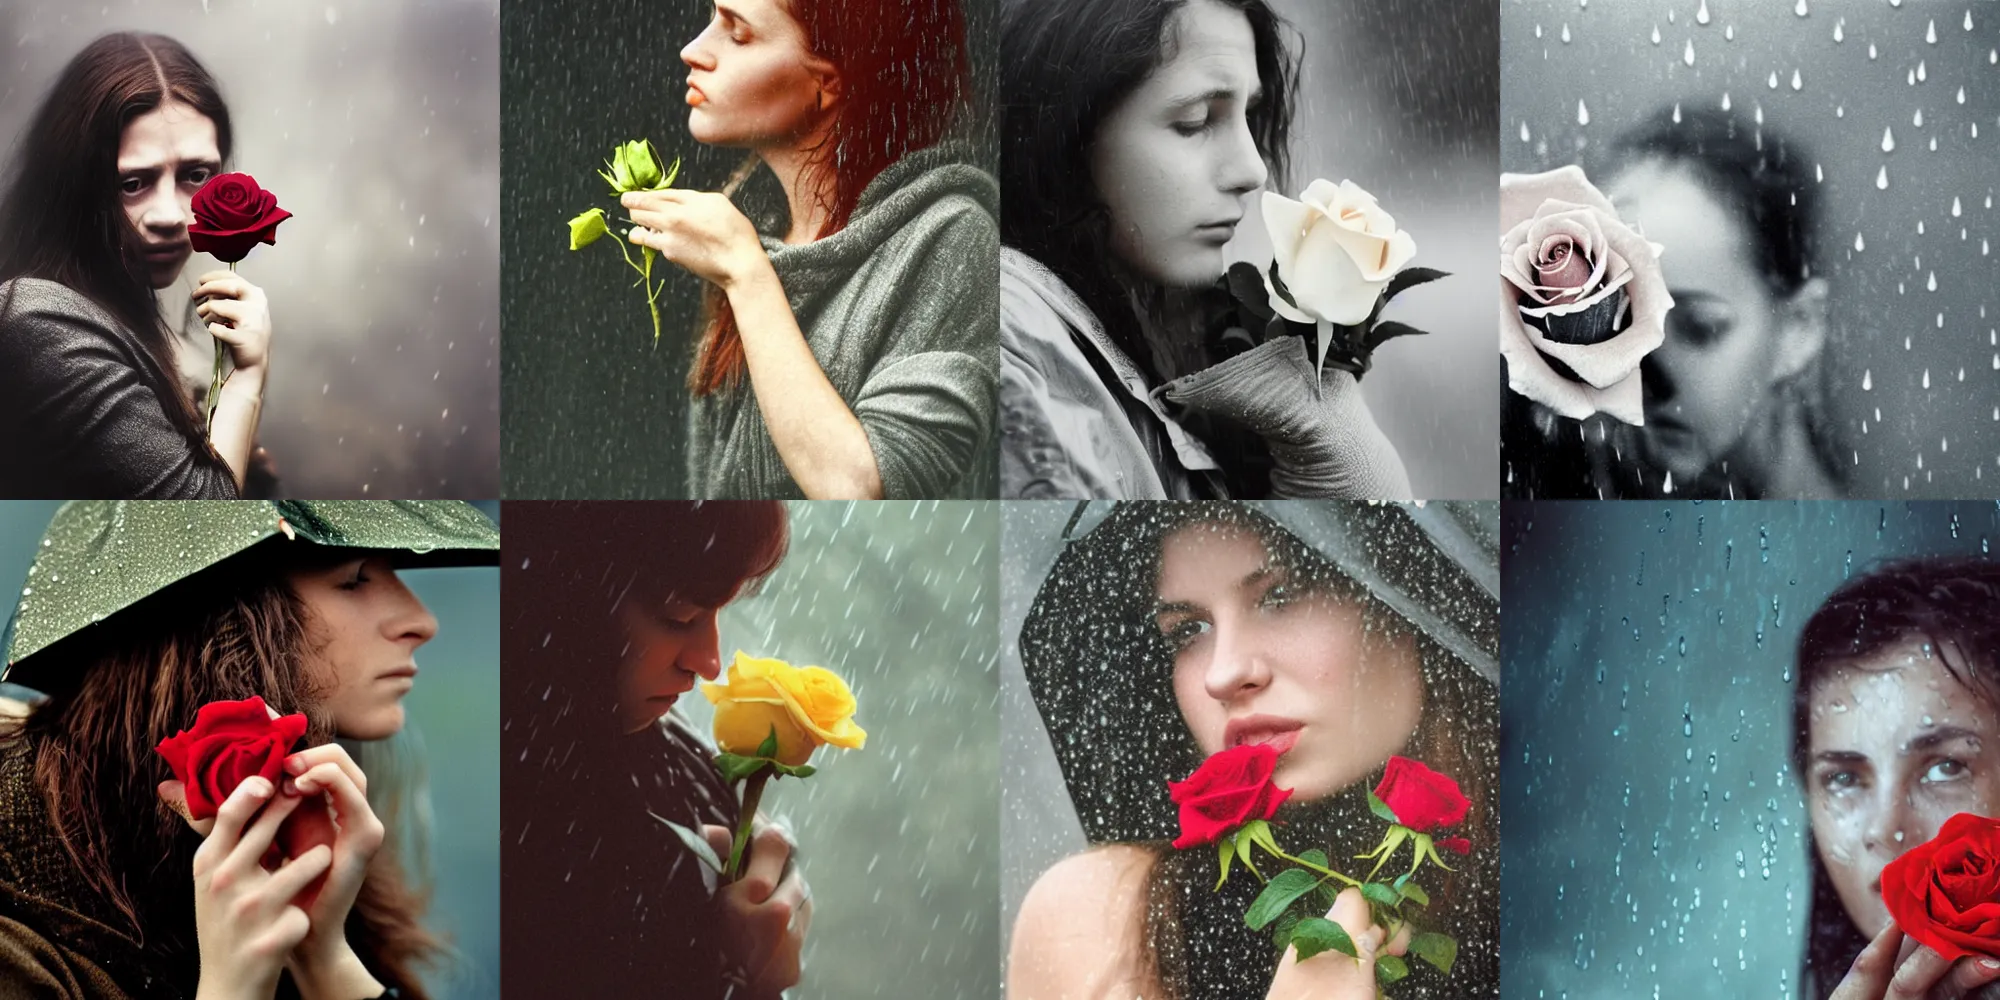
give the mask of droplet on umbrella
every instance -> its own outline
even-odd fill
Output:
[[[1710,22],[1710,12],[1705,0],[1701,0],[1696,15],[1697,24],[1706,25]]]
[[[1682,61],[1686,65],[1692,67],[1695,61],[1695,55],[1691,39],[1685,45]]]
[[[1844,18],[1837,21],[1833,34],[1833,40],[1837,43],[1844,42]]]
[[[1587,126],[1589,122],[1589,115],[1586,107],[1583,101],[1579,100],[1577,117],[1577,121],[1580,126]]]
[[[1895,145],[1891,129],[1886,127],[1881,143],[1881,148],[1882,152],[1887,153],[1893,152]]]
[[[1662,37],[1657,25],[1653,25],[1651,36],[1651,41],[1655,46],[1660,45],[1662,41]]]
[[[1926,42],[1930,44],[1937,44],[1937,37],[1934,18],[1928,25],[1926,35]]]
[[[1864,370],[1864,378],[1861,386],[1863,391],[1872,391],[1872,369]]]
[[[1889,182],[1886,171],[1886,164],[1878,172],[1878,176],[1876,180],[1876,187],[1880,190],[1886,190],[1889,185]]]
[[[1857,232],[1854,242],[1854,248],[1855,252],[1863,252],[1865,249],[1865,241],[1863,235]]]

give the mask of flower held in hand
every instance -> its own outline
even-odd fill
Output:
[[[2000,819],[1985,818],[1962,812],[1947,820],[1933,840],[1912,848],[1885,866],[1881,874],[1881,895],[1891,916],[1902,931],[1952,962],[1972,954],[2000,957]]]
[[[1425,833],[1441,826],[1450,826],[1462,821],[1467,813],[1469,805],[1456,780],[1412,759],[1392,755],[1388,761],[1383,778],[1373,794],[1396,815],[1396,821],[1416,832]]]
[[[241,173],[226,173],[213,177],[194,194],[191,207],[196,221],[188,228],[192,248],[230,264],[241,261],[259,242],[274,245],[276,227],[293,215],[278,206],[275,195],[259,186],[252,176]]]
[[[245,700],[212,702],[200,708],[194,726],[161,742],[156,749],[182,783],[191,820],[203,820],[215,815],[219,806],[242,781],[252,776],[261,776],[276,783],[292,747],[308,729],[306,715],[294,714],[273,718],[261,697],[253,696]]]
[[[766,756],[757,751],[775,729],[776,752],[767,756],[789,766],[803,765],[814,750],[825,743],[853,750],[863,747],[867,733],[851,719],[857,707],[854,695],[838,675],[818,666],[796,667],[777,659],[751,657],[738,650],[723,683],[703,683],[702,692],[715,707],[714,732],[719,747],[725,752],[742,756]]]
[[[1357,325],[1368,318],[1389,281],[1416,253],[1414,241],[1376,201],[1372,195],[1348,179],[1336,184],[1317,178],[1296,201],[1267,190],[1261,197],[1262,213],[1273,242],[1275,272],[1290,293],[1289,301],[1264,277],[1272,308],[1289,320],[1308,323],[1324,320],[1341,325]]]
[[[1179,807],[1180,834],[1172,843],[1178,849],[1214,842],[1248,822],[1269,819],[1293,791],[1279,788],[1271,781],[1279,754],[1274,748],[1263,744],[1246,744],[1210,755],[1186,781],[1168,783],[1171,800]]]

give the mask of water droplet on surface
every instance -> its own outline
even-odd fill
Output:
[[[1809,12],[1807,0],[1797,0],[1794,10],[1795,14],[1800,17],[1804,17],[1808,16]]]
[[[1933,292],[1937,291],[1937,282],[1935,272],[1933,271],[1929,273],[1927,281],[1927,290]]]
[[[1878,55],[1876,46],[1872,43],[1869,44],[1868,57],[1871,61],[1876,60]]]
[[[1930,371],[1927,367],[1922,374],[1922,388],[1929,389],[1931,385]],[[1921,461],[1921,455],[1918,460]]]
[[[1893,152],[1895,145],[1891,129],[1885,126],[1885,131],[1881,143],[1881,148],[1882,152],[1887,153]]]
[[[1720,104],[1721,110],[1725,111],[1729,111],[1732,106],[1731,98],[1728,92],[1724,91]]]
[[[1872,369],[1864,370],[1864,378],[1861,386],[1863,391],[1872,391]]]
[[[1878,172],[1878,176],[1876,180],[1876,187],[1880,190],[1885,190],[1889,187],[1889,182],[1886,171],[1886,166],[1883,166]]]
[[[1916,78],[1918,82],[1925,82],[1927,79],[1927,62],[1920,60],[1916,73]]]
[[[1854,248],[1855,252],[1861,252],[1865,250],[1865,241],[1862,234],[1857,232],[1854,242]]]
[[[1685,45],[1682,61],[1686,66],[1693,67],[1695,60],[1695,55],[1691,39]]]
[[[1923,113],[1921,107],[1915,111],[1913,118],[1913,126],[1920,128],[1923,126]]]
[[[1951,208],[1951,215],[1956,218],[1962,215],[1962,209],[1960,199],[1955,195],[1953,201]]]
[[[1938,39],[1936,32],[1935,21],[1933,18],[1927,26],[1926,39],[1927,44],[1936,44]]]
[[[1709,9],[1705,0],[1701,0],[1696,13],[1696,20],[1699,25],[1707,25],[1710,21],[1711,17]]]
[[[1662,37],[1657,25],[1653,25],[1651,36],[1651,41],[1655,46],[1660,45],[1662,41]]]
[[[1776,72],[1772,71],[1769,76],[1768,81],[1768,87],[1775,90],[1778,86],[1778,78]]]
[[[1562,28],[1560,37],[1562,42],[1566,44],[1571,41],[1571,32],[1569,27],[1566,22]]]
[[[1798,91],[1802,89],[1802,78],[1800,70],[1795,68],[1791,81],[1791,87],[1794,91]]]
[[[1682,123],[1682,116],[1680,102],[1675,102],[1672,109],[1672,121],[1677,124]]]
[[[1531,141],[1530,131],[1527,123],[1523,120],[1520,127],[1520,140],[1525,143]]]
[[[1833,33],[1833,39],[1836,43],[1840,43],[1844,42],[1844,19],[1837,20]]]
[[[1966,94],[1962,85],[1958,90],[1956,96],[1956,102],[1962,105],[1966,103]]]
[[[1577,116],[1577,122],[1579,126],[1587,126],[1589,123],[1589,115],[1586,107],[1583,101],[1579,100]]]

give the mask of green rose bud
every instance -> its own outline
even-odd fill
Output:
[[[611,159],[606,161],[606,170],[598,172],[611,187],[614,195],[634,191],[661,190],[671,186],[678,172],[678,159],[664,174],[648,140],[634,140],[615,147]]]
[[[574,251],[589,245],[609,233],[604,210],[597,208],[593,208],[577,216],[569,221],[570,231],[570,249]]]

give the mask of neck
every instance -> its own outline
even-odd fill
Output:
[[[829,218],[823,195],[830,186],[823,174],[816,169],[812,160],[813,144],[780,148],[757,150],[758,155],[776,176],[785,194],[791,222],[784,239],[787,244],[802,244],[819,238]]]

